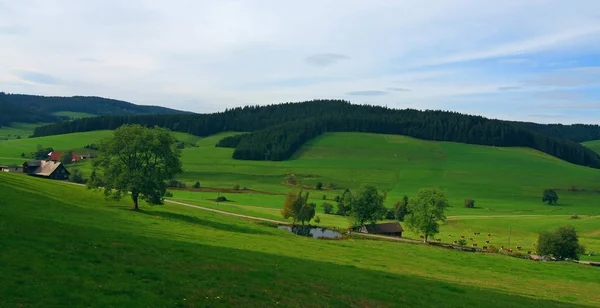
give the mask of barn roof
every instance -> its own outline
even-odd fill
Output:
[[[43,176],[50,176],[61,164],[60,162],[50,161],[41,161],[41,163],[39,167],[33,172],[33,174]]]

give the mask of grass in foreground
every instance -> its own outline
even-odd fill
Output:
[[[366,240],[321,241],[297,236],[240,219],[178,206],[143,207],[141,213],[128,210],[129,202],[105,201],[100,194],[77,186],[12,174],[0,174],[0,190],[4,196],[0,200],[0,275],[0,296],[3,306],[240,306],[248,307],[278,305],[286,307],[355,306],[374,307],[505,306],[554,307],[592,307],[600,301],[600,272],[598,268],[568,263],[541,263],[493,255],[463,253],[425,246]]]

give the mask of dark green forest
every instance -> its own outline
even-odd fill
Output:
[[[342,100],[315,100],[299,103],[291,103],[263,106],[245,106],[210,114],[104,116],[69,121],[36,128],[33,136],[43,136],[106,129],[115,129],[124,124],[135,123],[144,125],[166,127],[172,130],[202,136],[206,136],[226,131],[250,132],[241,136],[225,138],[216,145],[235,148],[232,158],[252,160],[272,160],[276,161],[288,159],[308,140],[326,132],[366,132],[405,135],[425,140],[450,141],[481,145],[530,147],[578,165],[600,168],[600,156],[570,139],[568,134],[563,134],[562,138],[551,137],[509,122],[462,114],[456,112],[406,109],[401,110],[369,105],[354,105]],[[597,126],[591,126],[590,130],[597,129]]]
[[[509,122],[518,127],[552,137],[558,139],[567,140],[580,143],[585,141],[600,140],[600,125],[578,124],[569,125],[557,124],[542,124],[527,122]]]
[[[7,102],[2,97],[0,94],[0,126],[9,126],[13,122],[35,123],[44,122],[57,122],[67,120],[67,118],[53,115],[47,113],[41,112],[26,106],[21,106]]]
[[[0,91],[0,125],[8,125],[12,122],[23,122],[27,123],[48,122],[57,122],[67,120],[69,118],[52,115],[52,113],[62,111],[83,112],[95,115],[124,115],[147,114],[189,114],[189,112],[180,111],[163,107],[155,106],[142,106],[123,101],[98,97],[86,97],[82,96],[66,97],[53,97],[19,94],[8,94]]]

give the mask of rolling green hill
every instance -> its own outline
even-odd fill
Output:
[[[362,185],[371,184],[387,192],[386,206],[390,207],[404,195],[413,196],[420,188],[439,187],[446,192],[453,206],[449,211],[450,223],[441,227],[442,234],[469,234],[473,232],[494,233],[496,245],[508,245],[509,228],[512,233],[512,244],[532,249],[539,232],[568,224],[574,225],[580,232],[588,252],[600,252],[600,229],[595,215],[600,215],[600,170],[574,165],[537,151],[524,148],[505,148],[446,142],[425,141],[403,136],[361,133],[327,133],[304,145],[292,159],[280,162],[235,160],[230,157],[233,149],[215,147],[216,143],[224,137],[236,135],[240,133],[225,133],[203,138],[176,132],[177,139],[198,145],[183,149],[182,156],[184,173],[177,178],[190,186],[197,181],[207,188],[231,189],[235,184],[252,189],[246,193],[221,192],[231,201],[218,204],[208,200],[216,198],[217,192],[172,191],[174,200],[222,209],[232,212],[283,221],[279,212],[283,203],[285,193],[294,187],[284,183],[293,174],[298,183],[295,188],[305,187],[310,192],[311,200],[319,205],[318,212],[322,212],[320,205],[324,202],[335,204],[334,197],[342,194],[344,188],[355,189]],[[38,144],[60,151],[79,149],[108,135],[111,131],[97,131],[17,140],[0,141],[0,164],[23,163],[19,154],[33,152]],[[319,214],[323,225],[344,228],[349,224],[345,217]],[[559,204],[551,206],[541,203],[542,191],[547,188],[558,188]],[[91,167],[88,161],[69,166],[70,169],[77,168],[89,174]],[[477,209],[467,209],[462,206],[466,198],[474,198]],[[317,182],[323,182],[327,188],[333,182],[337,189],[313,190]],[[418,238],[418,234],[407,232],[405,236]],[[570,219],[571,215],[579,215],[580,219]],[[443,237],[445,242],[453,238]]]
[[[405,135],[425,140],[458,142],[470,144],[511,147],[529,147],[578,165],[600,169],[600,155],[571,140],[552,137],[521,128],[510,122],[440,110],[391,109],[386,107],[367,105],[357,105],[341,100],[315,100],[303,102],[263,106],[245,106],[210,114],[172,115],[109,116],[80,119],[36,128],[34,133],[36,137],[98,130],[115,129],[125,124],[140,124],[146,126],[159,126],[199,136],[207,136],[229,131],[244,131],[248,133],[240,137],[226,139],[219,142],[219,146],[235,148],[231,157],[241,160],[256,160],[279,161],[290,159],[306,142],[327,132],[366,132],[384,134]],[[566,130],[566,136],[573,132],[573,138],[581,135],[578,130]],[[583,131],[594,130],[594,126],[584,126]]]
[[[536,262],[497,255],[467,253],[419,245],[357,239],[330,241],[299,237],[268,226],[241,219],[174,205],[152,207],[143,205],[140,212],[128,211],[128,201],[117,202],[104,200],[101,193],[68,184],[13,174],[0,174],[0,249],[1,274],[0,291],[3,306],[118,306],[122,307],[161,306],[262,307],[267,306],[300,307],[360,306],[369,307],[451,307],[480,306],[484,302],[486,307],[594,307],[599,301],[600,269],[571,263]]]
[[[583,145],[587,147],[600,154],[600,140],[596,140],[594,141],[584,142]]]

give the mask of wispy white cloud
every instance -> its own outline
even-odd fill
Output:
[[[595,64],[590,56],[600,52],[600,25],[594,12],[600,11],[600,1],[589,0],[573,1],[550,0],[545,2],[512,0],[496,1],[484,6],[475,0],[431,1],[425,6],[418,0],[397,1],[375,0],[369,2],[354,0],[345,1],[341,10],[339,2],[310,0],[299,2],[258,0],[238,1],[186,1],[158,2],[109,0],[98,2],[66,0],[59,6],[47,1],[0,1],[0,37],[4,48],[0,48],[0,83],[6,91],[16,92],[25,90],[48,95],[99,95],[202,112],[213,111],[242,104],[262,104],[318,98],[347,98],[400,107],[453,109],[492,116],[498,113],[494,106],[501,106],[507,116],[518,116],[516,104],[506,104],[505,96],[520,104],[535,107],[544,99],[534,94],[563,89],[598,88]],[[583,68],[571,70],[557,70],[575,66]]]

